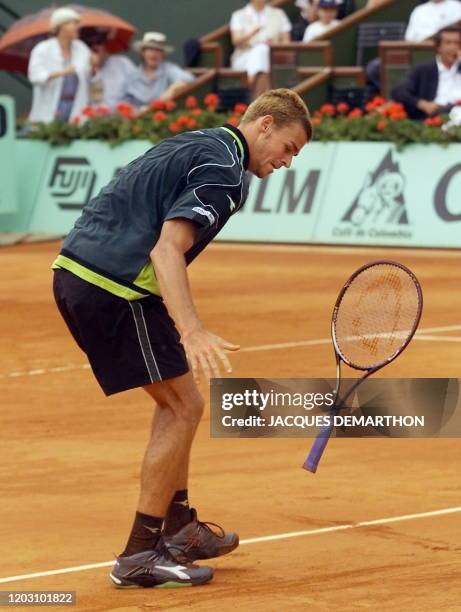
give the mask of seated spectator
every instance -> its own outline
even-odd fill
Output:
[[[90,82],[90,103],[96,105],[106,105],[110,110],[114,111],[117,103],[121,98],[124,92],[125,86],[128,81],[136,72],[136,68],[132,61],[127,57],[121,54],[114,54],[110,55],[106,47],[107,39],[107,33],[101,32],[97,32],[86,39],[91,50],[91,62],[93,71],[93,75]]]
[[[292,41],[302,41],[306,28],[318,19],[318,7],[320,0],[296,0],[295,4],[300,10],[300,18],[293,24],[292,35]],[[352,13],[356,10],[355,1],[353,0],[335,0],[338,10],[337,20],[338,18],[340,20]],[[369,0],[370,3],[375,0]]]
[[[244,8],[233,13],[231,18],[230,25],[232,43],[235,49],[231,59],[232,69],[247,71],[252,90],[252,94],[254,98],[270,87],[270,54],[269,43],[286,43],[290,41],[291,24],[283,10],[267,5],[267,0],[252,0]]]
[[[338,6],[335,0],[319,0],[317,9],[318,19],[309,25],[304,33],[303,42],[309,42],[320,36],[332,28],[339,24],[339,20],[337,19],[338,13]]]
[[[54,11],[50,19],[50,30],[54,36],[37,44],[32,50],[30,57],[28,69],[28,77],[33,86],[32,106],[29,117],[30,122],[50,122],[54,120],[68,121],[79,115],[81,111],[88,103],[88,84],[90,72],[90,51],[86,44],[78,39],[80,15],[71,8],[63,7]]]
[[[429,64],[417,65],[411,70],[407,78],[396,86],[392,92],[392,96],[395,101],[403,103],[409,116],[414,119],[422,119],[444,112],[449,112],[456,102],[461,100],[461,31],[456,28],[445,28],[434,37],[437,55],[435,60]]]
[[[141,63],[126,83],[122,94],[121,99],[140,109],[146,106],[152,101],[158,99],[166,101],[171,99],[182,86],[194,80],[194,76],[173,63],[165,61],[165,57],[175,49],[166,44],[166,35],[156,32],[147,32],[142,40],[135,43],[134,48],[140,52],[141,58]]]
[[[461,20],[461,2],[458,0],[429,0],[429,1],[416,7],[412,12],[410,16],[408,26],[405,35],[406,41],[418,42],[422,41],[432,36],[440,30]]]

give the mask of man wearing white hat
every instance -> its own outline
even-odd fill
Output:
[[[50,21],[50,30],[54,35],[50,38],[37,44],[32,50],[29,62],[28,77],[33,86],[33,97],[32,106],[29,118],[30,122],[50,122],[54,120],[68,121],[79,115],[84,106],[88,103],[88,83],[90,71],[90,50],[78,37],[80,16],[74,9],[63,7],[53,11]]]
[[[148,105],[151,101],[156,99],[167,100],[171,99],[177,90],[185,84],[194,80],[194,76],[173,63],[164,60],[174,49],[167,44],[165,35],[157,32],[146,32],[142,40],[135,43],[134,48],[141,53],[141,63],[134,75],[127,81],[122,99],[138,108]]]

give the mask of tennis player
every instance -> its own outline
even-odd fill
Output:
[[[126,166],[84,209],[65,241],[54,263],[54,294],[59,309],[76,342],[86,354],[94,374],[106,396],[141,386],[156,404],[150,439],[142,463],[140,495],[133,526],[124,551],[118,557],[110,577],[117,587],[144,587],[194,585],[209,582],[214,570],[192,563],[196,560],[218,557],[238,547],[238,535],[199,521],[195,510],[189,507],[187,487],[190,447],[205,405],[195,382],[201,370],[207,377],[219,377],[221,370],[232,372],[227,354],[240,348],[206,329],[198,316],[189,287],[187,267],[243,205],[248,195],[247,170],[262,179],[277,169],[290,166],[292,159],[313,136],[307,107],[297,94],[285,88],[266,92],[249,106],[238,128],[229,126],[185,133],[163,141]]]

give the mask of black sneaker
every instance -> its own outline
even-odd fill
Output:
[[[208,559],[227,554],[237,548],[239,542],[239,538],[237,534],[232,532],[226,532],[219,526],[213,523],[206,522],[202,522],[197,519],[197,513],[195,509],[191,508],[191,521],[186,525],[177,533],[173,535],[163,535],[165,544],[174,558],[178,561],[185,559],[193,561],[201,559]],[[178,550],[181,550],[183,554],[178,554]]]
[[[154,550],[134,554],[130,556],[118,557],[110,575],[111,580],[117,588],[132,588],[141,587],[145,588],[160,587],[166,588],[171,587],[192,586],[206,583],[212,579],[213,571],[211,567],[194,565],[182,555],[184,562],[179,564],[161,540]]]

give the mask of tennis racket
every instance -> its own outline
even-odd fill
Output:
[[[338,414],[349,397],[366,378],[397,358],[408,345],[415,333],[421,317],[423,300],[421,287],[415,275],[404,265],[393,261],[381,260],[366,264],[353,273],[340,292],[333,311],[331,329],[332,339],[336,360],[336,387],[334,393],[335,400],[330,411],[330,423],[321,428],[303,467],[314,474],[334,428],[334,415]],[[340,398],[341,376],[341,362],[354,369],[364,371],[362,377],[357,381]]]

